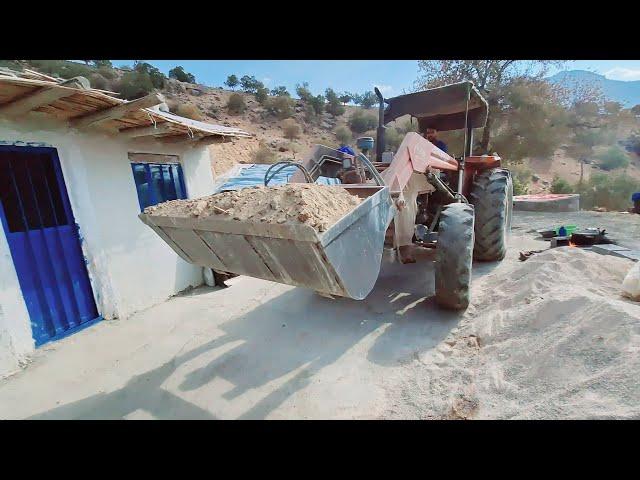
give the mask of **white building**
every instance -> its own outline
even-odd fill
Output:
[[[149,228],[137,218],[143,207],[169,199],[198,197],[212,193],[213,181],[208,144],[230,137],[248,137],[247,132],[186,119],[152,108],[163,101],[155,94],[130,102],[125,102],[100,91],[88,88],[88,82],[81,78],[61,83],[43,76],[22,77],[0,72],[0,283],[0,377],[17,370],[22,362],[37,346],[73,333],[102,319],[123,319],[135,312],[163,301],[175,293],[203,282],[202,269],[183,261]]]

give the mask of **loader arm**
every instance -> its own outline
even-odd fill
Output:
[[[415,132],[409,132],[404,138],[390,164],[381,174],[384,180],[386,185],[390,187],[392,195],[401,193],[409,181],[414,172],[424,173],[429,169],[434,169],[456,171],[458,170],[458,162],[433,144]]]

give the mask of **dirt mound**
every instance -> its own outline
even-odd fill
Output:
[[[287,184],[282,186],[266,187],[262,186],[245,188],[240,190],[223,192],[202,198],[189,200],[174,200],[144,209],[146,213],[153,215],[187,217],[204,217],[215,215],[230,217],[236,220],[252,222],[265,222],[273,224],[296,223],[305,223],[320,232],[324,231],[359,204],[361,199],[352,195],[342,187],[311,184]]]
[[[640,414],[640,385],[636,380],[640,367],[640,305],[621,296],[621,283],[633,262],[613,257],[606,257],[576,248],[567,247],[550,250],[533,256],[524,263],[500,266],[483,278],[475,294],[476,300],[460,324],[459,330],[449,337],[416,368],[415,378],[405,381],[403,397],[412,399],[413,408],[404,415],[434,418],[637,418]]]

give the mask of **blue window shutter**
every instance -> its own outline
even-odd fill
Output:
[[[144,208],[160,203],[171,200],[187,198],[182,170],[180,164],[162,164],[140,163],[132,163],[132,169],[137,191],[139,203],[142,212]]]

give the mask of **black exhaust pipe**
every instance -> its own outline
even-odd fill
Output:
[[[377,130],[376,153],[376,161],[381,163],[383,154],[385,147],[385,132],[386,128],[384,125],[384,99],[380,91],[377,87],[374,87],[375,94],[378,98],[379,102],[379,121]]]

